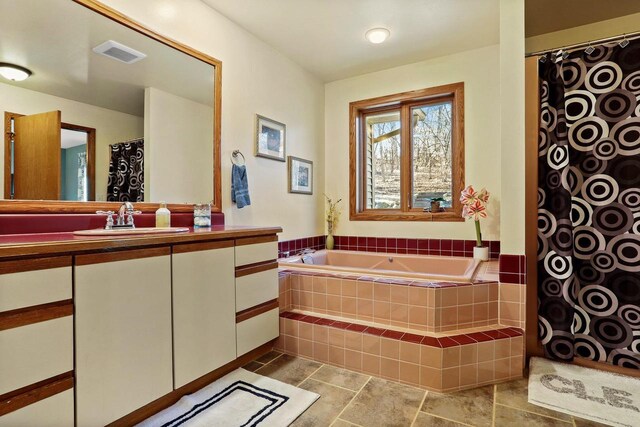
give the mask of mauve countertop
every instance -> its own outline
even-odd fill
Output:
[[[251,237],[256,237],[280,233],[282,229],[278,227],[229,226],[217,225],[210,228],[196,229],[190,227],[188,232],[147,235],[109,236],[78,236],[70,232],[11,234],[0,235],[0,259],[9,259],[19,257],[66,255],[90,252],[111,251],[121,249],[141,248],[184,243],[233,239]]]

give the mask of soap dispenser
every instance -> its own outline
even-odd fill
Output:
[[[170,212],[167,208],[166,202],[160,202],[160,208],[156,212],[156,228],[166,228],[170,227],[170,220],[171,222]]]

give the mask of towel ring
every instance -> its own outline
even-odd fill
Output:
[[[240,150],[235,149],[232,153],[231,158],[232,163],[240,166],[245,164],[246,162],[246,160],[244,156],[240,151]],[[238,156],[241,156],[242,158],[242,163],[238,163]]]

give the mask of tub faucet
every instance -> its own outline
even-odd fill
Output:
[[[314,249],[309,248],[305,248],[296,255],[300,256],[310,254],[311,254],[317,251]]]

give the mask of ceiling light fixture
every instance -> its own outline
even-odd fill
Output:
[[[16,81],[22,81],[28,78],[32,73],[29,69],[17,65],[6,63],[0,63],[0,75],[5,78],[9,80]]]
[[[365,38],[370,42],[374,44],[379,44],[384,42],[390,35],[390,31],[385,28],[375,28],[368,30],[365,34]]]

